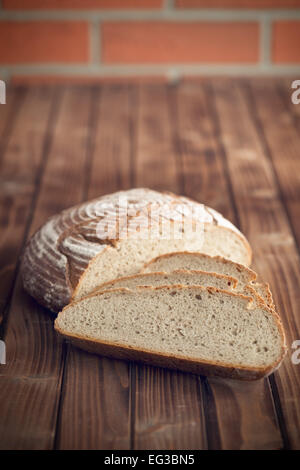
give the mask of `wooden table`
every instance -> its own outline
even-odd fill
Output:
[[[300,106],[291,103],[290,79],[225,79],[189,80],[179,84],[105,84],[97,86],[37,86],[9,89],[6,105],[0,107],[1,152],[0,157],[0,274],[1,338],[5,339],[7,363],[0,366],[0,446],[4,449],[263,449],[300,448],[300,366],[292,363],[292,342],[300,338],[300,259]],[[270,284],[286,329],[289,353],[280,369],[266,380],[250,383],[201,377],[99,357],[81,351],[58,339],[53,330],[53,316],[23,292],[19,274],[19,257],[29,236],[52,214],[87,199],[122,189],[141,186],[169,190],[189,196],[214,207],[239,226],[249,239],[254,249],[254,267]]]

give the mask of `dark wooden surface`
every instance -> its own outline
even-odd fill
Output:
[[[177,85],[151,84],[138,85],[114,84],[89,87],[72,86],[15,88],[8,90],[7,105],[0,106],[0,301],[1,337],[6,342],[7,364],[0,366],[0,448],[7,449],[300,449],[300,367],[291,362],[291,343],[300,337],[300,258],[300,107],[291,103],[290,79],[225,79],[217,78],[186,82]],[[254,267],[271,285],[275,301],[286,328],[289,352],[281,369],[265,380],[253,383],[241,383],[228,380],[211,379],[99,357],[83,352],[58,339],[53,330],[53,316],[23,292],[19,274],[19,257],[29,236],[51,215],[69,206],[106,193],[138,186],[169,190],[190,196],[219,210],[245,232],[254,249]]]

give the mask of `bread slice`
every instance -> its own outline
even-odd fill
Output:
[[[275,309],[271,292],[267,283],[263,282],[256,282],[257,278],[257,274],[252,270],[240,264],[231,261],[219,256],[210,256],[202,253],[194,252],[174,252],[168,254],[162,255],[155,258],[145,265],[141,272],[146,273],[158,271],[170,272],[174,270],[202,270],[208,272],[212,272],[229,276],[235,279],[237,283],[235,286],[236,291],[247,294],[247,288],[250,284],[265,302],[268,307]],[[213,283],[213,286],[223,288],[220,286],[216,286]]]
[[[180,269],[193,270],[199,270],[221,274],[230,276],[237,279],[238,283],[238,289],[242,291],[244,285],[246,285],[256,280],[257,276],[255,272],[243,265],[231,261],[219,256],[210,256],[204,253],[183,251],[181,252],[175,252],[162,255],[155,258],[143,266],[142,272],[156,272],[160,271],[169,272]]]
[[[199,374],[227,377],[244,380],[254,380],[266,376],[279,366],[286,352],[284,331],[278,316],[257,297],[255,301],[250,297],[210,287],[192,286],[165,286],[163,287],[142,287],[131,290],[124,288],[101,292],[88,296],[65,307],[59,314],[55,322],[55,330],[67,338],[76,345],[88,351],[115,358],[141,361],[149,364],[187,371]]]
[[[170,273],[163,272],[145,273],[121,278],[99,285],[94,292],[113,289],[123,287],[133,288],[137,286],[152,286],[175,285],[193,285],[210,286],[226,290],[231,290],[236,288],[237,280],[232,277],[219,274],[193,270],[176,270]]]
[[[100,285],[91,293],[123,287],[133,288],[139,286],[147,286],[182,285],[187,286],[192,285],[209,286],[227,290],[231,290],[238,292],[237,288],[238,280],[232,277],[216,273],[196,270],[190,270],[181,269],[170,272],[152,272],[123,277]],[[275,309],[268,283],[256,283],[248,284],[243,288],[242,293],[252,296],[253,288],[255,293],[259,295],[269,308]]]

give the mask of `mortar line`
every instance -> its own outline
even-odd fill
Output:
[[[157,21],[163,20],[168,21],[180,21],[184,22],[203,21],[212,21],[217,22],[228,21],[232,22],[239,21],[258,21],[267,16],[271,20],[287,20],[300,19],[300,8],[288,9],[275,9],[271,10],[265,9],[260,10],[254,9],[207,9],[203,8],[195,9],[187,9],[164,8],[160,9],[155,9],[139,10],[135,9],[129,10],[110,10],[106,11],[102,10],[29,10],[25,11],[15,10],[0,10],[0,20],[27,21],[55,20],[56,21],[101,21],[146,21],[150,20]]]
[[[260,24],[260,62],[263,64],[271,65],[271,48],[272,34],[272,30],[271,32],[272,27],[270,19],[266,17],[265,17],[261,19]]]

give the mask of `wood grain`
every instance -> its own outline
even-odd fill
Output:
[[[220,119],[220,136],[226,152],[229,170],[232,178],[233,188],[242,226],[254,249],[255,255],[255,266],[260,275],[272,285],[276,304],[285,324],[288,345],[290,346],[292,337],[298,337],[299,323],[297,312],[297,300],[295,296],[299,283],[299,257],[284,206],[280,196],[280,192],[272,163],[266,154],[262,136],[258,129],[254,112],[251,107],[254,98],[249,99],[242,84],[229,87],[219,83],[214,86],[217,108]],[[299,444],[299,428],[297,424],[299,415],[298,401],[296,395],[299,386],[297,369],[291,362],[289,353],[282,366],[271,380],[277,413],[285,446],[291,446],[297,448]],[[278,400],[276,387],[280,388],[285,394]],[[280,420],[284,412],[284,423]]]
[[[58,431],[56,439],[55,448],[60,449],[80,449],[84,450],[115,449],[128,449],[130,445],[130,421],[129,417],[130,389],[130,363],[98,357],[69,346],[66,363],[59,418]]]
[[[226,177],[226,170],[223,159],[218,150],[214,132],[213,117],[209,109],[209,95],[203,83],[186,83],[174,88],[171,99],[173,132],[176,137],[176,144],[180,157],[184,194],[194,199],[217,209],[226,217],[233,220],[235,216],[228,181]]]
[[[282,203],[282,207],[288,216],[280,218],[277,210],[274,254],[277,271],[277,286],[275,298],[283,316],[286,328],[289,348],[300,336],[299,302],[300,260],[299,254],[300,230],[299,218],[300,212],[300,182],[299,178],[300,164],[298,153],[299,131],[294,125],[294,121],[283,98],[278,92],[278,88],[272,83],[267,86],[256,86],[255,91],[250,94],[257,116],[256,124],[260,134],[265,153],[274,167],[274,177]],[[300,384],[299,366],[293,365],[290,358],[285,363],[283,368],[276,375],[276,382],[280,396],[285,425],[291,447],[296,449],[300,449],[300,406],[297,397]],[[284,238],[279,236],[280,232],[284,234]],[[266,106],[268,101],[270,105]]]
[[[134,435],[133,444],[135,449],[156,449],[193,448],[202,449],[206,447],[205,425],[201,394],[201,382],[190,375],[165,371],[165,376],[161,369],[142,366],[136,366],[135,377],[135,408]],[[178,161],[178,156],[174,147],[172,128],[168,103],[168,89],[163,85],[139,86],[139,94],[137,116],[137,126],[135,164],[136,183],[140,186],[146,186],[179,192],[180,180]]]
[[[299,151],[300,115],[297,111],[299,105],[292,104],[290,90],[287,90],[285,86],[280,87],[275,83],[261,83],[255,86],[255,92],[252,85],[249,91],[251,97],[255,105],[258,120],[257,123],[261,131],[266,154],[271,160],[274,167],[274,171],[291,225],[299,247],[300,245],[300,222],[299,218],[300,212],[300,181],[299,177],[300,167]],[[277,132],[280,127],[281,132]]]
[[[206,433],[204,417],[201,381],[200,377],[147,366],[136,366],[136,397],[134,448],[139,449],[172,449],[176,448],[185,449],[206,449]]]
[[[136,103],[137,111],[136,123],[135,152],[134,172],[135,176],[135,186],[140,187],[147,187],[160,190],[162,189],[177,192],[180,188],[180,177],[176,152],[174,151],[172,131],[169,117],[168,96],[166,87],[163,85],[144,86],[140,85],[137,90],[137,99]]]
[[[7,403],[2,412],[1,437],[0,441],[3,448],[33,449],[48,449],[53,447],[60,396],[61,384],[64,364],[61,344],[53,330],[53,317],[38,305],[23,292],[20,278],[18,277],[11,304],[5,340],[7,352],[7,364],[1,367],[1,402]],[[84,161],[81,149],[84,144],[85,135],[82,131],[88,116],[89,101],[87,101],[90,91],[83,92],[67,91],[57,98],[57,118],[54,127],[48,127],[43,148],[43,158],[44,164],[39,176],[40,187],[33,205],[34,214],[30,228],[30,233],[55,212],[79,201],[82,193],[80,182]],[[27,153],[21,161],[17,158],[10,160],[11,171],[16,172],[19,160],[25,165],[24,180],[31,177],[30,166],[34,169],[39,155]],[[74,147],[70,147],[66,136],[70,137]],[[81,113],[75,112],[80,105]],[[35,115],[35,122],[40,123],[39,119]],[[41,108],[37,116],[41,116]]]
[[[0,151],[3,156],[4,148],[13,131],[14,122],[18,114],[24,100],[25,95],[27,90],[23,88],[17,88],[8,88],[6,91],[6,104],[0,108]],[[1,161],[1,155],[0,158]]]
[[[8,112],[1,113],[0,126],[4,134],[2,139],[0,163],[0,204],[1,208],[0,219],[0,257],[1,261],[0,274],[0,320],[6,307],[12,288],[15,275],[15,269],[26,232],[27,222],[29,218],[31,205],[33,201],[38,178],[43,161],[43,151],[44,141],[53,105],[54,94],[52,89],[47,90],[33,89],[26,94],[18,92],[9,96],[10,106],[15,106],[16,110],[12,113],[12,107]],[[42,121],[39,117],[40,113],[45,117]]]
[[[130,447],[130,438],[131,434],[130,423],[130,365],[123,361],[112,360],[85,353],[73,347],[69,346],[68,350],[56,442],[56,448],[63,449],[126,449]],[[91,112],[88,163],[85,169],[86,191],[82,199],[89,199],[107,193],[130,187],[131,171],[131,122],[130,93],[128,87],[117,87],[105,86],[100,89],[93,89],[93,105]]]
[[[134,117],[135,111],[132,105],[133,101],[134,90],[131,86],[107,85],[95,91],[95,115],[92,123],[94,130],[91,154],[91,166],[89,172],[89,182],[87,190],[87,198],[95,198],[101,195],[106,194],[123,189],[129,189],[133,184],[133,165],[132,165],[134,141]]]
[[[177,104],[177,126],[176,133],[179,139],[183,162],[183,177],[187,195],[209,205],[220,211],[236,224],[239,220],[231,188],[231,179],[229,174],[223,148],[219,141],[219,132],[211,88],[208,82],[202,81],[194,83],[187,83],[180,86],[175,97]],[[236,449],[245,448],[251,449],[281,447],[282,443],[280,435],[276,422],[270,390],[268,386],[262,382],[254,385],[221,380],[206,379],[206,386],[207,402],[206,411],[207,415],[208,441],[210,448]],[[248,402],[250,392],[251,400],[257,405],[250,408]],[[260,434],[257,433],[257,425],[259,421]],[[217,436],[215,430],[219,430]]]

